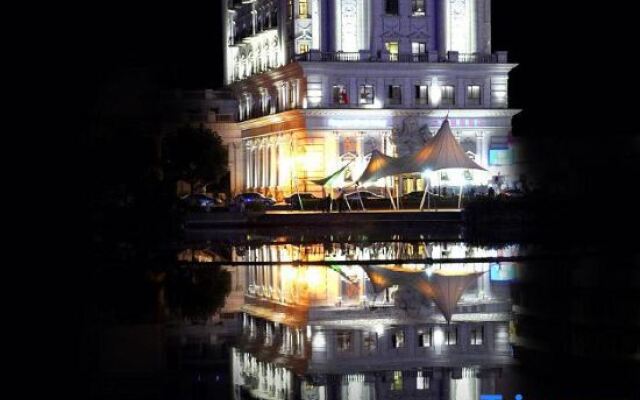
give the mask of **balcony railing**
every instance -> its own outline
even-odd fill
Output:
[[[442,57],[437,52],[433,52],[414,54],[393,54],[386,52],[382,52],[376,55],[372,55],[369,51],[351,52],[322,52],[315,50],[293,57],[295,61],[308,62],[388,62],[411,63],[459,63],[482,64],[507,63],[507,52],[498,52],[493,54],[449,52],[446,56]]]

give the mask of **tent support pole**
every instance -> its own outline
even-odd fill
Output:
[[[363,210],[364,211],[366,212],[366,209],[363,202],[360,191],[358,189],[358,197]]]
[[[424,209],[424,205],[426,198],[428,194],[428,187],[425,181],[425,187],[423,195],[421,200],[420,207],[420,211],[421,213]]]
[[[463,184],[461,184],[460,187],[459,199],[458,204],[458,209],[462,208],[461,207],[462,198],[463,190]]]
[[[398,210],[397,209],[393,196],[389,187],[387,185],[387,191],[390,198],[391,204],[394,210]]]
[[[350,212],[352,211],[351,205],[350,204],[346,196],[343,196],[344,200],[345,201]]]
[[[302,200],[300,195],[299,186],[299,182],[297,178],[296,181],[296,189],[300,206],[301,211],[304,211],[304,208]]]

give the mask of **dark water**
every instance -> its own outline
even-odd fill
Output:
[[[89,399],[407,399],[479,399],[484,395],[502,395],[504,399],[600,399],[638,399],[640,375],[640,292],[637,251],[628,245],[551,243],[473,243],[455,232],[326,232],[313,231],[299,232],[230,232],[216,235],[200,232],[141,261],[135,249],[123,249],[118,259],[94,273],[83,332],[84,359]]]

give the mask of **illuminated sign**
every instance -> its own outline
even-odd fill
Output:
[[[499,264],[491,264],[490,271],[490,280],[493,282],[510,282],[516,279],[516,268],[515,264],[511,263],[501,263]]]
[[[494,166],[504,166],[513,164],[513,153],[511,149],[489,149],[489,165]]]

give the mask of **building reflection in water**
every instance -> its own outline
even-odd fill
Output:
[[[511,321],[511,305],[508,282],[513,278],[514,264],[467,263],[463,264],[404,264],[389,266],[370,265],[294,266],[285,263],[292,260],[321,261],[335,250],[333,257],[340,257],[342,247],[270,245],[233,251],[235,259],[252,263],[234,270],[235,288],[244,287],[244,303],[239,306],[240,332],[231,352],[233,393],[236,398],[253,397],[267,399],[363,399],[428,397],[434,399],[478,399],[481,393],[493,393],[503,369],[514,363],[510,341]],[[416,245],[413,250],[425,257],[441,258],[490,257],[516,254],[517,248],[495,250],[471,249],[462,244]],[[380,256],[352,246],[347,252],[361,259]],[[398,256],[398,245],[395,249],[383,251],[392,259]],[[283,264],[259,265],[264,260],[284,261]]]

